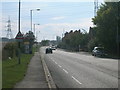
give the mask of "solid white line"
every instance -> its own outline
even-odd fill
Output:
[[[82,83],[78,81],[75,77],[72,76],[73,79],[80,84],[82,84]]]
[[[61,68],[63,66],[59,65],[57,65]]]
[[[67,70],[63,69],[64,72],[68,74]]]

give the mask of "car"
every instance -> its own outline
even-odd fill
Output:
[[[46,54],[51,53],[52,54],[53,53],[51,48],[46,48],[46,52],[45,50]]]
[[[56,46],[51,46],[52,51],[53,50],[56,50]]]
[[[104,47],[94,47],[94,49],[92,51],[92,55],[94,56],[98,56],[102,57],[107,55],[104,50]]]

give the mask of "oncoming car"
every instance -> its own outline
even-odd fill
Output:
[[[51,47],[52,50],[56,50],[56,47],[54,46]]]
[[[46,54],[51,53],[52,54],[53,53],[51,48],[46,48],[45,54],[46,52]]]
[[[104,47],[94,47],[93,51],[92,52],[93,57],[94,56],[98,56],[102,57],[107,55],[106,53],[105,55]]]

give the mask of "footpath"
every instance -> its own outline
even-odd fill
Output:
[[[23,80],[16,84],[14,88],[49,88],[49,85],[47,79],[46,81],[46,77],[43,64],[42,65],[42,60],[40,58],[40,53],[39,52],[35,52],[35,53],[30,62],[28,66],[28,68],[25,76]]]

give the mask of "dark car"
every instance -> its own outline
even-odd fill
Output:
[[[46,48],[46,54],[51,53],[53,53],[51,48]]]
[[[93,57],[94,56],[98,56],[102,57],[107,55],[104,50],[104,47],[94,47],[93,51],[92,52]]]

